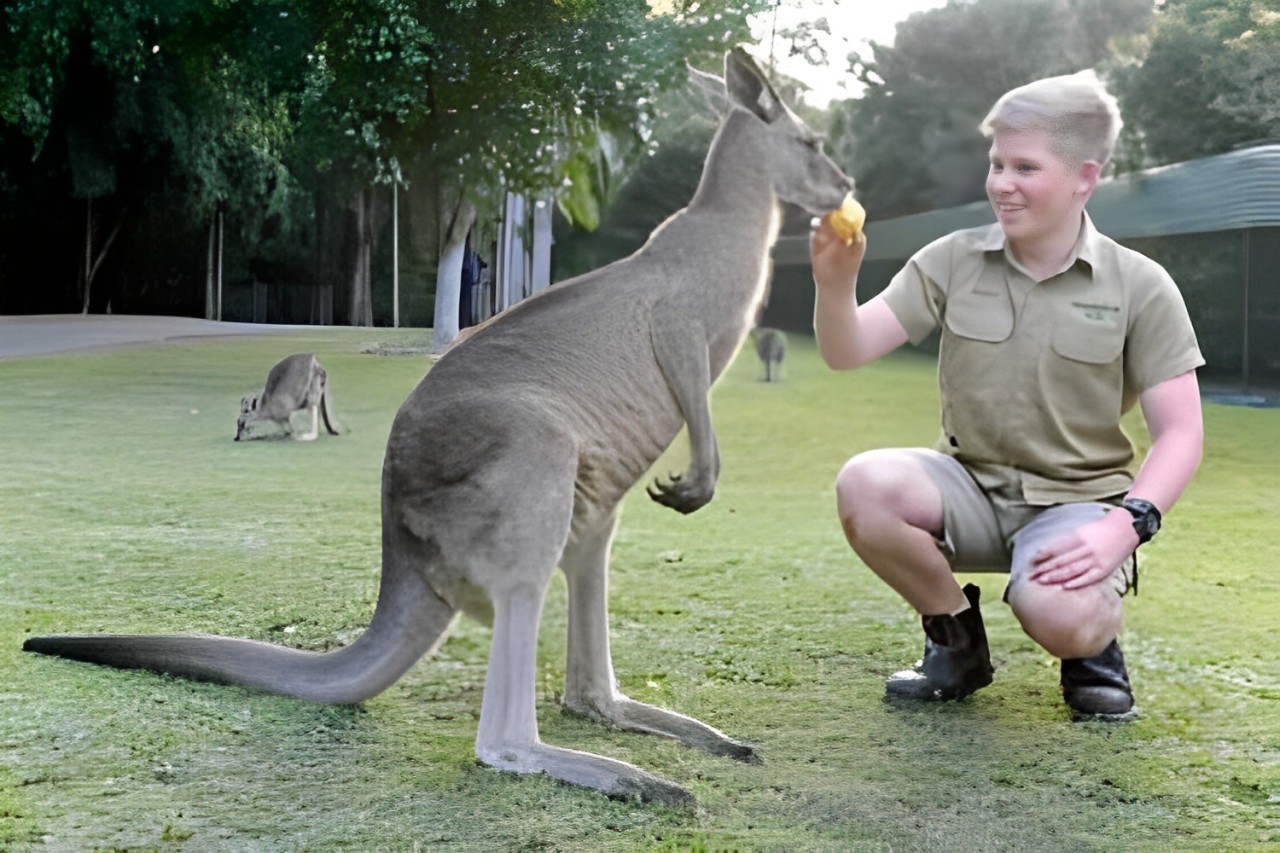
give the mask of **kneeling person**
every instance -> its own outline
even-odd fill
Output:
[[[1152,536],[1191,478],[1202,456],[1202,420],[1195,369],[1204,363],[1179,290],[1161,266],[1097,232],[1084,209],[1111,154],[1121,124],[1116,104],[1091,72],[1037,81],[1009,92],[997,102],[981,128],[991,140],[987,192],[998,223],[954,233],[919,250],[882,293],[859,307],[854,290],[866,243],[844,244],[824,218],[810,239],[816,286],[815,329],[821,354],[832,369],[854,369],[940,329],[939,364],[943,437],[937,449],[880,449],[852,457],[837,477],[837,509],[848,540],[862,561],[920,612],[926,637],[922,662],[889,678],[888,695],[927,700],[958,699],[990,683],[992,670],[976,585],[959,588],[952,571],[1008,571],[1005,598],[1028,635],[1060,660],[1064,701],[1080,714],[1124,714],[1133,707],[1133,695],[1118,638],[1123,622],[1122,595],[1137,583],[1135,549]],[[1134,448],[1121,430],[1120,418],[1137,400],[1151,432],[1152,446],[1134,477]]]

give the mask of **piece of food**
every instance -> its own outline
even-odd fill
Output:
[[[831,213],[831,223],[836,233],[846,245],[852,245],[854,241],[863,239],[862,229],[866,216],[865,208],[849,193],[845,198],[840,207]]]

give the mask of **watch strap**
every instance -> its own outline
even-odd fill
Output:
[[[1149,541],[1161,527],[1162,516],[1158,508],[1152,503],[1143,499],[1127,498],[1122,501],[1121,506],[1132,515],[1134,528],[1139,538],[1139,545],[1144,544]]]

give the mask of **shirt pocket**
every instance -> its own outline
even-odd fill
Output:
[[[1117,306],[1099,303],[1072,302],[1058,318],[1053,331],[1053,349],[1061,357],[1073,361],[1091,364],[1110,364],[1121,356],[1125,342],[1125,331],[1121,309]]]
[[[948,330],[959,337],[982,342],[997,343],[1007,340],[1012,334],[1014,326],[1014,310],[1007,287],[987,285],[978,287],[964,294],[953,296],[946,304],[944,323]]]

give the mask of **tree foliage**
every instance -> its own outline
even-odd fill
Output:
[[[295,245],[316,244],[316,269],[351,264],[320,252],[325,242],[348,256],[372,241],[371,229],[388,219],[370,185],[392,184],[458,204],[462,197],[493,215],[505,190],[554,198],[571,218],[593,226],[622,169],[644,152],[656,94],[684,74],[685,59],[699,60],[748,38],[746,16],[764,0],[715,0],[674,3],[666,14],[653,14],[645,0],[331,0],[9,0],[0,34],[0,186],[12,226],[23,209],[23,236],[1,241],[0,302],[53,309],[56,299],[12,299],[14,290],[50,256],[59,256],[87,230],[72,201],[97,200],[94,206],[133,224],[122,241],[145,244],[144,222],[188,223],[192,245],[165,281],[194,293],[204,250],[200,234],[215,210],[224,211],[248,260],[273,237]],[[352,212],[358,210],[364,234],[345,238]],[[112,275],[136,281],[120,266]]]
[[[20,217],[6,251],[5,286],[43,272],[36,281],[59,280],[57,259],[69,254],[68,220],[83,224],[83,242],[104,244],[103,235],[126,232],[122,242],[150,246],[151,269],[114,270],[116,280],[135,295],[151,287],[168,288],[173,282],[173,266],[156,233],[140,233],[148,222],[190,222],[198,231],[218,204],[234,208],[239,228],[249,234],[286,207],[290,181],[283,159],[293,136],[287,85],[301,66],[289,67],[283,45],[306,43],[289,14],[272,2],[208,3],[201,0],[30,0],[7,8],[3,37],[7,49],[0,60],[0,131],[5,141],[5,183]],[[68,217],[67,202],[85,199],[88,219]],[[182,297],[169,293],[160,300],[163,309],[183,303]],[[40,306],[75,288],[54,286]],[[260,50],[224,49],[228,45],[256,45]],[[77,278],[89,280],[82,263]],[[21,305],[13,293],[0,293]]]
[[[1280,136],[1280,2],[1276,0],[1167,0],[1156,14],[1150,33],[1128,45],[1112,74],[1131,133],[1126,136],[1136,151],[1136,165],[1166,164],[1223,152],[1238,144],[1262,138]]]

